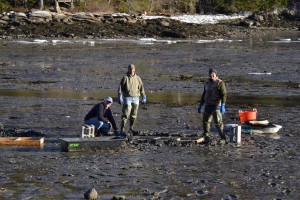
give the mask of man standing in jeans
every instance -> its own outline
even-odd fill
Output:
[[[225,112],[225,106],[227,95],[225,83],[220,79],[218,78],[217,74],[217,70],[213,68],[209,70],[209,80],[205,83],[204,88],[204,89],[200,103],[198,109],[198,113],[201,113],[201,109],[204,104],[205,104],[205,110],[203,116],[203,120],[204,136],[206,141],[208,142],[209,140],[210,126],[212,119],[213,118],[220,135],[221,139],[218,144],[224,144],[226,143],[226,139],[225,134],[223,128],[224,128],[222,116]]]
[[[103,102],[101,102],[95,105],[88,113],[85,117],[84,119],[84,123],[88,125],[94,125],[97,132],[96,131],[96,136],[100,136],[101,134],[106,135],[108,135],[112,125],[116,135],[118,135],[117,128],[112,112],[110,108],[114,100],[110,97],[106,97]]]
[[[146,103],[146,97],[144,88],[143,83],[140,77],[136,75],[135,68],[136,67],[132,64],[128,65],[128,69],[127,73],[121,80],[118,91],[118,102],[119,104],[123,104],[122,112],[121,133],[122,135],[126,136],[126,133],[125,129],[128,118],[130,121],[130,126],[129,131],[133,135],[135,135],[139,133],[133,129],[137,118],[138,109],[139,105],[139,96],[142,95],[142,103]]]

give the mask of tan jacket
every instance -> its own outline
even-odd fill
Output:
[[[129,74],[127,74],[127,75],[123,77],[120,83],[118,91],[119,94],[123,94],[124,97],[136,97],[141,95],[145,95],[145,93],[143,83],[140,77],[136,75],[132,76]]]

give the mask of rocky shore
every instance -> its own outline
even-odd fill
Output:
[[[199,24],[185,23],[168,18],[154,19],[146,19],[142,16],[122,14],[106,14],[84,13],[58,13],[47,11],[35,11],[27,13],[15,12],[11,12],[0,14],[0,39],[33,38],[86,38],[90,39],[105,38],[125,38],[148,37],[171,38],[202,38],[206,39],[213,38],[260,38],[266,35],[278,35],[288,33],[298,35],[300,27],[300,21],[297,19],[287,19],[276,15],[252,15],[246,18],[226,21],[216,24]]]

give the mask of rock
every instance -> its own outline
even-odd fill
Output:
[[[199,180],[201,181],[199,182],[204,184],[208,182],[209,181],[202,179],[204,180]]]
[[[108,14],[104,14],[103,17],[105,20],[112,19],[114,17],[112,15]]]
[[[291,191],[290,189],[284,189],[282,192],[283,195],[290,195]]]
[[[67,17],[62,20],[64,23],[71,23],[71,21],[72,21],[70,17]]]
[[[228,199],[238,199],[239,198],[238,195],[233,194],[229,194],[231,195],[228,195]]]
[[[1,16],[1,20],[8,21],[10,20],[10,17],[6,15],[5,14],[2,18]]]
[[[92,19],[94,18],[94,17],[88,14],[82,13],[84,12],[79,12],[81,13],[76,13],[72,16],[75,18]]]
[[[129,23],[133,24],[137,23],[137,19],[133,17],[127,16],[126,15],[127,23]]]
[[[53,19],[55,19],[58,20],[56,19],[62,20],[68,17],[64,14],[59,13],[55,13],[52,15]]]
[[[254,26],[260,27],[262,25],[260,23],[256,21],[256,22],[253,23],[253,27]]]
[[[255,13],[254,13],[248,17],[249,19],[257,21],[263,21],[264,19],[265,18],[261,15],[259,15]]]
[[[118,23],[126,23],[127,21],[127,19],[125,18],[117,18],[116,21]]]
[[[25,13],[21,12],[16,12],[14,16],[20,18],[27,18],[27,15]]]
[[[96,189],[92,188],[93,189],[90,189],[84,193],[84,198],[88,200],[97,200],[98,198],[98,191],[97,193]]]
[[[243,21],[242,21],[238,24],[241,26],[249,27],[253,26],[254,22],[253,24],[253,21],[247,20]]]
[[[95,16],[93,17],[102,18],[103,16],[103,15],[98,13],[92,14]]]
[[[99,19],[94,17],[93,15],[89,14],[80,13],[76,13],[73,17],[72,15],[72,20],[82,22],[89,22],[94,23],[92,22],[97,22],[101,21]]]
[[[48,11],[34,11],[30,13],[29,12],[29,17],[46,18],[52,18],[52,13]]]
[[[170,23],[166,20],[162,20],[161,22],[160,20],[160,25],[164,27],[169,27],[170,25]]]
[[[208,191],[200,190],[201,191],[196,191],[196,194],[199,196],[203,196],[208,194]]]
[[[0,26],[2,24],[3,25],[7,25],[9,23],[7,21],[0,19]]]
[[[121,195],[123,196],[115,196],[111,199],[114,200],[125,200],[125,196]]]
[[[29,17],[28,21],[29,23],[38,24],[45,23],[45,21],[46,23],[45,18],[35,17]]]

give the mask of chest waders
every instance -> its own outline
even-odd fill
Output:
[[[129,104],[123,104],[122,113],[123,111],[122,117],[121,128],[121,132],[124,133],[125,133],[125,129],[128,118],[130,121],[130,129],[129,129],[133,134],[137,132],[135,131],[134,130],[134,126],[136,121],[138,110],[139,104],[131,103]]]
[[[205,111],[203,115],[203,120],[204,134],[205,136],[209,136],[210,131],[211,127],[211,123],[212,119],[213,118],[217,129],[221,138],[222,139],[226,140],[226,138],[223,130],[224,128],[222,117],[222,115],[219,109],[215,110],[210,113]]]

